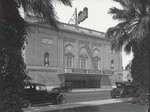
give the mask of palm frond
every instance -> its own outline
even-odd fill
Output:
[[[106,33],[107,39],[108,37],[111,41],[111,48],[117,51],[118,51],[122,50],[123,46],[129,41],[130,37],[129,37],[127,32],[125,31],[124,27],[125,27],[127,23],[125,22],[121,23],[120,23],[114,27],[108,29]]]
[[[120,29],[125,29],[126,27],[129,23],[130,22],[126,21],[124,22],[119,23],[115,26],[110,28],[106,31],[106,38],[112,39],[111,38],[111,37],[116,35],[116,34],[120,32]]]
[[[58,20],[58,16],[57,18],[56,13],[54,6],[53,5],[54,2],[64,3],[63,4],[67,6],[71,6],[71,1],[69,0],[56,0],[58,1],[54,0],[56,1],[52,0],[20,0],[20,2],[24,10],[24,11],[26,14],[30,14],[30,13],[35,15],[36,16],[44,17],[42,18],[47,21],[52,27],[57,28],[57,24],[56,24]]]
[[[112,0],[119,3],[122,7],[127,8],[129,7],[129,3],[130,5],[132,0]]]
[[[150,31],[149,24],[149,16],[145,16],[147,17],[143,17],[138,23],[131,33],[131,35],[130,35],[132,39],[135,39],[138,43],[142,41],[140,40],[144,39],[142,38],[148,36],[149,34],[149,29]]]
[[[119,9],[115,7],[111,8],[110,7],[109,14],[113,14],[113,19],[116,19],[121,21],[122,22],[117,25],[108,29],[106,33],[106,37],[110,39],[112,41],[111,44],[113,49],[120,50],[121,50],[124,44],[125,46],[124,50],[128,53],[130,52],[132,47],[137,48],[135,45],[137,46],[142,42],[144,38],[149,36],[150,34],[150,0],[114,0],[122,5],[123,9]]]
[[[124,10],[116,8],[117,7],[112,7],[114,8],[110,8],[108,14],[109,14],[113,15],[113,19],[117,19],[124,20],[125,18],[123,16],[125,12]]]
[[[113,19],[117,20],[116,19],[118,20],[125,21],[134,19],[138,14],[138,12],[136,15],[135,11],[136,12],[133,8],[129,10],[123,9],[119,9],[115,7],[112,8],[111,7],[108,13],[112,15],[113,15]]]
[[[118,50],[116,51],[121,51],[123,47],[123,46],[127,44],[129,40],[129,38],[127,34],[124,30],[120,30],[120,32],[117,36],[116,34],[116,38],[113,39],[112,44],[113,49]]]
[[[131,42],[128,42],[125,46],[123,50],[128,54],[130,54],[132,50],[132,48],[133,44],[134,46],[133,41],[129,41]]]
[[[62,3],[67,6],[72,6],[72,4],[70,0],[57,0],[61,3]]]

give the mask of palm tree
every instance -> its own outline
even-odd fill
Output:
[[[54,5],[58,2],[63,4],[67,6],[71,6],[71,1],[69,0],[0,0],[0,112],[20,112],[22,111],[20,105],[22,92],[23,84],[24,80],[27,80],[28,76],[27,77],[26,66],[22,57],[22,49],[24,49],[24,44],[26,41],[26,36],[27,32],[26,31],[27,25],[24,19],[20,16],[19,9],[20,8],[22,7],[25,13],[28,14],[32,13],[34,15],[43,17],[53,28],[57,28],[57,17],[54,9]]]
[[[148,0],[113,0],[116,2],[120,3],[123,8],[121,9],[115,8],[117,7],[110,8],[109,13],[113,15],[113,19],[118,20],[121,22],[114,27],[108,29],[106,33],[106,36],[110,38],[112,41],[112,49],[118,50],[122,50],[123,46],[125,46],[124,49],[127,53],[130,53],[132,49],[133,51],[133,46],[137,47],[137,46],[145,37],[149,36],[150,30],[150,25],[149,27],[150,21],[150,1]],[[137,44],[136,46],[134,45]],[[134,54],[134,51],[133,52]]]
[[[149,52],[150,44],[150,0],[113,0],[116,2],[120,3],[120,4],[122,7],[122,9],[119,9],[115,7],[111,8],[110,7],[109,13],[113,15],[113,19],[121,21],[114,27],[108,29],[106,33],[106,37],[110,39],[112,42],[111,47],[112,45],[112,49],[119,51],[123,49],[126,53],[130,53],[132,50],[133,54],[133,58],[131,66],[131,74],[134,82],[140,84],[138,85],[142,85],[147,84],[145,85],[149,86],[149,82],[148,78],[149,76],[149,72],[148,74],[149,68],[148,59],[150,51]]]

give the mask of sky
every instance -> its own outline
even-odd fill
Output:
[[[112,1],[114,0],[73,0],[72,3],[72,9],[71,7],[67,7],[63,5],[60,4],[59,6],[58,3],[55,7],[56,13],[60,22],[68,23],[72,16],[75,10],[76,7],[77,9],[77,13],[80,13],[78,12],[83,11],[84,7],[87,7],[88,9],[88,18],[86,19],[78,25],[81,27],[87,28],[103,32],[105,33],[107,30],[107,29],[116,25],[120,22],[112,19],[112,15],[110,14],[108,14],[110,8],[114,7],[121,8],[122,8],[119,3]],[[132,58],[132,53],[128,55],[124,52],[122,53],[123,57],[123,67],[125,67],[129,62]]]

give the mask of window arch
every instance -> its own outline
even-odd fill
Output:
[[[73,52],[74,48],[73,45],[69,44],[65,45],[65,53],[68,52]]]
[[[87,48],[83,46],[80,48],[80,55],[83,54],[87,54]]]
[[[98,48],[95,48],[93,51],[94,56],[95,55],[99,55],[100,51]]]
[[[44,66],[49,66],[49,53],[47,52],[45,53],[44,54]]]

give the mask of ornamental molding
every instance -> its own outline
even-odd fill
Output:
[[[98,56],[94,56],[93,59],[96,60],[100,60],[102,59]]]
[[[74,54],[73,54],[69,52],[70,53],[65,53],[65,56],[68,57],[74,57]]]
[[[78,57],[83,58],[88,58],[88,55],[86,54],[82,54]]]

